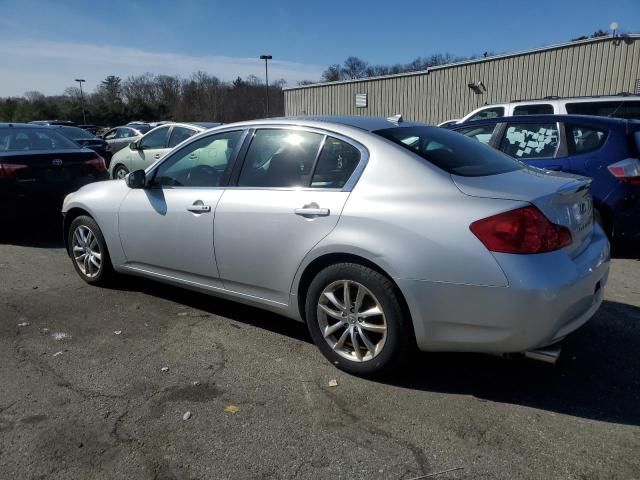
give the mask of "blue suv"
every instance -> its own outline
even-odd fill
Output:
[[[449,128],[502,151],[508,155],[533,166],[549,170],[558,170],[593,178],[591,189],[597,218],[611,239],[640,238],[640,121],[603,117],[576,115],[528,115],[495,118],[449,125]]]

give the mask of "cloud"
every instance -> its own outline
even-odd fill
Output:
[[[257,58],[214,56],[193,56],[170,52],[155,52],[136,48],[80,43],[8,40],[0,43],[0,56],[3,60],[3,72],[0,78],[0,96],[22,95],[25,91],[36,90],[46,94],[60,94],[68,87],[74,85],[74,78],[85,78],[87,90],[91,90],[108,75],[115,75],[125,78],[131,75],[139,75],[147,72],[187,77],[200,70],[216,76],[222,80],[232,80],[239,76],[243,78],[253,74],[263,79],[265,63]],[[269,61],[269,78],[273,80],[283,78],[292,86],[301,80],[319,80],[323,66],[277,60]]]

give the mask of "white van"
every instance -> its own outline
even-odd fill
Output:
[[[564,114],[593,115],[598,116],[615,117],[640,120],[640,95],[621,94],[610,96],[573,97],[545,97],[544,99],[522,100],[505,103],[486,105],[474,110],[456,123],[461,123],[469,121],[500,117],[521,115]]]

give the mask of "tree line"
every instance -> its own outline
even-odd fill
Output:
[[[84,92],[82,99],[80,89],[76,87],[67,88],[62,95],[45,95],[36,91],[27,91],[23,97],[0,98],[0,122],[22,122],[58,119],[84,123],[82,109],[83,102],[87,123],[108,126],[123,124],[135,120],[151,121],[158,120],[231,122],[266,117],[266,96],[264,82],[252,75],[243,79],[239,77],[232,82],[225,82],[210,74],[200,71],[187,78],[165,75],[147,74],[129,77],[124,80],[117,76],[107,76],[93,92]],[[282,90],[285,80],[278,80],[269,85],[269,116],[280,116],[284,114],[284,102]]]

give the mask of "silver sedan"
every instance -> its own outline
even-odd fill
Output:
[[[589,320],[600,306],[609,270],[609,243],[593,219],[588,180],[533,169],[475,141],[448,130],[404,121],[400,118],[318,117],[264,120],[225,125],[189,138],[145,171],[134,171],[124,179],[88,185],[66,198],[63,208],[67,248],[77,273],[90,285],[113,281],[115,273],[139,275],[268,309],[306,323],[317,348],[337,367],[363,376],[395,368],[415,346],[423,351],[530,352],[544,356],[543,348],[556,343]]]

